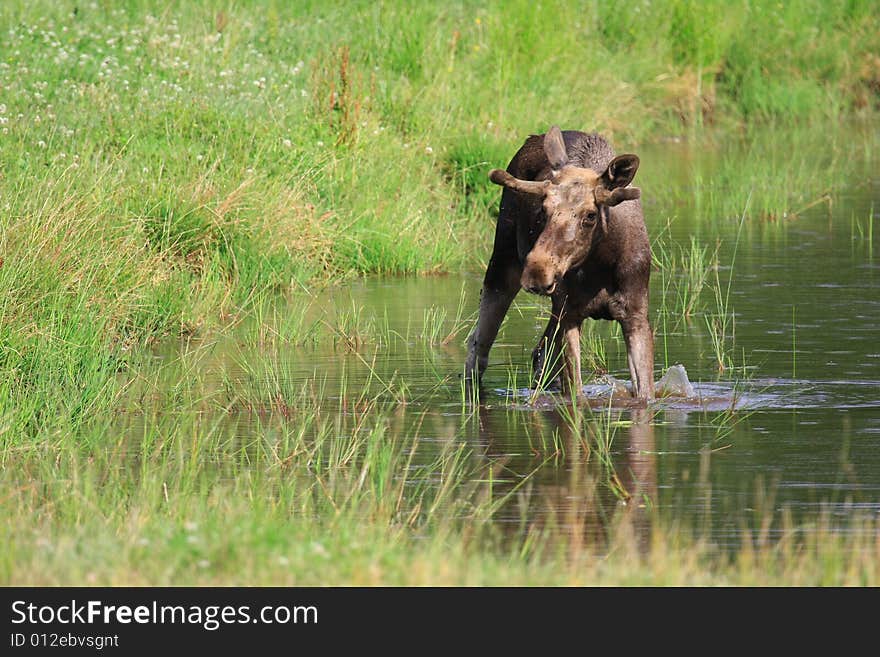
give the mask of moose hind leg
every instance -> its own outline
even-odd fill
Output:
[[[554,299],[548,323],[538,343],[532,352],[533,388],[549,388],[560,382],[564,367],[563,358],[563,334],[560,324],[563,304]]]
[[[561,342],[557,336],[549,336],[543,335],[532,352],[532,383],[534,388],[550,389],[561,385],[561,378],[563,373],[562,350]]]

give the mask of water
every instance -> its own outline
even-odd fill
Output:
[[[686,245],[692,236],[718,252],[718,279],[727,298],[733,338],[725,343],[727,366],[722,372],[706,325],[718,311],[712,291],[707,286],[692,318],[684,322],[672,307],[671,290],[656,271],[652,277],[652,320],[657,333],[655,362],[658,375],[679,364],[687,371],[693,394],[666,396],[643,410],[615,403],[611,384],[584,364],[585,390],[590,401],[574,412],[594,424],[578,424],[560,398],[528,389],[530,352],[542,332],[548,302],[521,292],[491,353],[482,402],[477,411],[462,402],[459,377],[465,357],[464,338],[473,326],[482,270],[459,276],[366,280],[336,291],[309,310],[326,321],[386,337],[353,348],[345,344],[285,349],[283,375],[292,390],[300,383],[319,378],[330,402],[336,402],[343,379],[349,391],[369,387],[382,397],[383,381],[406,381],[405,425],[418,432],[421,449],[430,450],[452,440],[469,443],[473,459],[496,473],[495,494],[506,500],[495,517],[500,526],[519,536],[546,524],[600,535],[609,516],[624,505],[638,510],[645,529],[656,514],[707,530],[720,545],[736,545],[746,529],[755,530],[767,516],[773,519],[770,532],[778,531],[782,514],[799,524],[812,524],[821,516],[844,528],[855,512],[880,515],[880,261],[880,243],[867,224],[879,224],[880,188],[866,173],[836,196],[833,205],[822,203],[786,220],[751,217],[741,226],[737,217],[705,216],[713,211],[687,198],[671,205],[652,200],[650,188],[643,182],[646,213],[652,237],[664,232],[666,217],[674,217],[663,239]],[[593,321],[592,338],[603,348],[609,376],[627,380],[625,351],[615,324]],[[687,171],[692,152],[666,145],[643,153],[644,178],[658,180],[660,171]],[[610,441],[610,464],[587,458],[586,444],[597,439]],[[227,363],[228,377],[244,377],[241,369]],[[696,184],[681,173],[681,187]],[[705,164],[704,175],[712,177],[712,164]]]

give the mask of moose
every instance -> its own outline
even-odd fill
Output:
[[[580,331],[584,318],[618,320],[625,340],[633,396],[643,401],[654,398],[653,336],[648,317],[648,305],[651,252],[638,189],[630,186],[641,161],[633,154],[616,155],[606,139],[599,134],[565,130],[553,125],[545,135],[530,135],[504,171],[496,168],[489,173],[490,181],[503,187],[492,252],[482,286],[477,324],[469,337],[465,373],[467,386],[479,385],[488,363],[489,353],[503,319],[520,288],[552,299],[550,320],[531,356],[535,385],[559,382],[564,394],[583,396],[580,360]]]

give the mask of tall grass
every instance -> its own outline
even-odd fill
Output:
[[[614,446],[625,432],[651,430],[648,418],[623,421],[610,409],[595,414],[563,405],[551,419],[531,411],[518,415],[537,452],[525,474],[490,444],[472,444],[452,425],[430,424],[414,409],[407,424],[378,397],[351,392],[345,413],[329,412],[324,392],[302,390],[291,413],[250,413],[197,390],[206,383],[189,367],[194,394],[183,396],[175,409],[162,399],[142,406],[143,412],[90,420],[77,434],[58,434],[53,440],[0,451],[0,472],[7,512],[0,532],[5,548],[0,556],[0,580],[5,584],[55,585],[258,584],[440,584],[807,584],[876,585],[878,578],[878,531],[874,519],[854,517],[843,528],[829,517],[807,527],[770,513],[734,552],[719,549],[708,536],[677,525],[650,506],[654,446],[644,435],[628,448]],[[541,478],[540,469],[563,474]],[[782,537],[768,540],[770,526]]]

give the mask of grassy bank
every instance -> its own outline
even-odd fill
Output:
[[[488,168],[505,164],[525,136],[554,124],[604,132],[625,149],[685,138],[697,148],[739,139],[746,154],[688,173],[653,170],[647,157],[641,173],[664,288],[691,264],[662,231],[677,202],[695,203],[704,229],[741,217],[774,223],[828,196],[844,181],[861,180],[877,139],[869,129],[827,140],[827,124],[875,116],[880,85],[880,12],[871,2],[636,2],[622,11],[598,2],[425,3],[416,10],[403,2],[64,2],[11,0],[0,4],[0,461],[9,517],[0,579],[8,583],[311,582],[301,566],[316,555],[340,566],[321,581],[344,583],[367,562],[377,569],[365,582],[440,583],[613,581],[622,571],[593,566],[589,549],[564,549],[577,568],[556,570],[531,549],[483,550],[499,539],[479,525],[493,507],[467,484],[477,475],[448,454],[426,466],[426,477],[454,464],[455,503],[432,517],[417,500],[401,507],[400,483],[412,435],[400,434],[383,453],[388,408],[370,407],[367,439],[340,424],[352,460],[331,483],[311,469],[320,436],[334,428],[322,415],[277,425],[285,413],[265,379],[258,390],[205,388],[188,373],[157,368],[146,347],[168,336],[210,337],[244,322],[254,343],[333,341],[345,349],[382,338],[356,307],[337,322],[305,314],[270,321],[262,315],[290,299],[305,308],[321,286],[355,275],[432,273],[484,266],[499,192],[485,179]],[[811,582],[876,582],[876,571],[861,562],[829,579],[821,574],[843,548],[832,540],[802,558],[815,559]],[[710,254],[692,246],[701,258],[686,290],[669,289],[669,317],[690,312],[712,266]],[[234,405],[264,412],[249,445],[237,445],[219,420]],[[822,157],[797,156],[799,141],[759,128],[785,124],[826,145]],[[705,557],[696,539],[668,551],[670,561]],[[417,338],[436,345],[438,317],[427,317]],[[734,565],[714,563],[720,574],[712,582],[738,581]],[[455,318],[453,339],[466,331],[468,309]],[[453,556],[449,572],[432,570],[440,553]],[[97,555],[123,555],[95,571]],[[159,389],[163,396],[153,407],[139,402]],[[220,461],[232,469],[221,473],[204,467]],[[286,456],[272,453],[279,441],[290,446]]]

